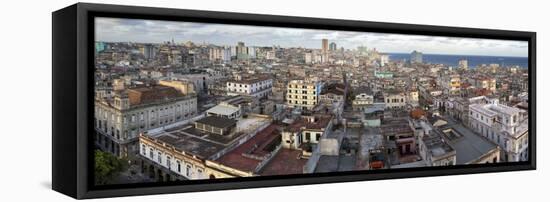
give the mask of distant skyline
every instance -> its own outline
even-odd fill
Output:
[[[440,37],[417,35],[393,34],[362,32],[323,30],[256,26],[185,22],[114,18],[95,18],[95,41],[118,42],[159,43],[173,40],[178,43],[189,41],[196,43],[203,43],[234,46],[240,41],[244,42],[246,46],[264,46],[301,47],[315,49],[321,49],[321,39],[327,39],[331,42],[335,42],[338,48],[355,49],[359,46],[366,46],[370,49],[375,48],[380,52],[393,53],[409,53],[415,50],[428,54],[474,55],[524,57],[528,57],[528,43],[524,41],[498,40],[486,39],[451,37]]]

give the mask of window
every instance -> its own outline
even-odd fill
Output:
[[[153,156],[153,148],[149,148],[149,155],[150,159],[151,159],[155,158]]]
[[[158,163],[161,164],[162,164],[162,154],[163,153],[159,152],[157,154]]]
[[[192,166],[188,165],[186,167],[186,176],[190,177],[191,173],[191,167]]]
[[[143,155],[146,156],[146,147],[143,143],[141,146],[141,150]]]
[[[171,169],[171,158],[172,157],[168,156],[165,158],[167,159],[166,163],[169,170]]]
[[[201,177],[202,175],[202,171],[203,173],[202,169],[198,169],[197,172],[198,170],[198,176]]]
[[[306,141],[309,142],[311,139],[310,133],[308,132],[305,133],[306,137]]]
[[[181,171],[181,162],[180,161],[176,161],[177,167],[177,172],[180,173]]]

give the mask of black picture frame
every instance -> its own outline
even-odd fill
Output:
[[[173,193],[248,188],[343,182],[433,176],[528,170],[536,170],[536,32],[530,32],[420,25],[297,17],[174,9],[82,3],[78,3],[52,13],[52,86],[53,90],[52,101],[52,189],[78,199],[90,198]],[[196,180],[183,183],[177,182],[97,186],[93,185],[93,163],[91,142],[93,129],[93,56],[94,31],[93,17],[111,17],[202,22],[247,25],[257,25],[283,27],[392,33],[437,36],[464,37],[528,41],[529,73],[529,160],[524,162],[472,165],[461,165],[441,167],[428,167],[367,171],[369,172],[358,171],[335,173],[317,173],[313,174],[208,180]]]

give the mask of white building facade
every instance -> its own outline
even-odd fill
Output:
[[[498,103],[480,104],[474,104],[469,106],[469,113],[470,127],[482,136],[490,140],[499,146],[505,152],[501,152],[501,161],[510,162],[524,161],[528,160],[528,116],[526,111],[521,109],[507,106]]]
[[[226,84],[226,90],[228,95],[245,95],[254,97],[259,98],[267,98],[267,96],[271,94],[273,84],[273,80],[268,76],[259,76],[254,78],[229,81]]]

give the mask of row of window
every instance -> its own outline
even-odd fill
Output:
[[[315,86],[311,86],[301,85],[303,86],[293,85],[289,84],[288,87],[289,88],[298,88],[305,89],[309,88],[316,89],[316,88]]]
[[[292,100],[288,100],[288,104],[294,104],[298,105],[299,103],[300,102],[296,100],[293,102]],[[308,101],[302,101],[301,104],[304,105],[308,105]],[[316,105],[316,102],[311,102],[310,106],[311,105]]]
[[[174,106],[169,106],[171,107],[167,107],[156,109],[154,109],[150,110],[151,114],[149,115],[152,119],[155,118],[155,111],[159,110],[158,111],[158,115],[159,117],[171,115],[175,112],[173,111]],[[139,118],[140,122],[144,120],[144,112],[140,112],[138,115],[138,113],[129,115],[123,117],[123,124],[127,123],[127,118],[129,118],[132,123],[136,121],[136,118]],[[181,111],[184,112],[193,111],[193,109],[186,108],[182,110],[183,109],[179,109],[184,105],[186,106],[190,105],[194,105],[195,103],[192,99],[190,102],[186,102],[182,105],[178,104],[175,106],[176,110],[175,111],[177,112]],[[101,117],[105,120],[109,118],[109,110],[104,110],[100,108],[96,109],[97,117]],[[115,120],[116,119],[117,123],[121,122],[120,116],[116,116],[116,118],[115,119],[115,113],[111,113],[110,120],[114,122]]]
[[[309,99],[315,100],[318,98],[315,96],[311,96]],[[308,99],[308,97],[309,96],[303,96],[300,98],[304,99]],[[299,97],[298,95],[294,95],[294,99],[298,99]],[[288,98],[292,99],[293,97],[292,95],[288,95]]]
[[[141,154],[146,157],[171,171],[173,171],[190,179],[197,178],[202,178],[203,174],[203,169],[199,168],[196,168],[196,176],[192,176],[195,174],[193,167],[193,164],[181,160],[168,155],[164,155],[162,151],[157,151],[152,147],[147,148],[146,144],[141,144]],[[163,161],[163,156],[165,156],[166,161]]]
[[[387,100],[386,98],[386,103],[404,103],[404,98],[399,98],[401,99],[397,98],[391,98],[393,99],[388,98]]]
[[[307,90],[303,90],[302,89],[301,94],[308,94],[308,91]],[[300,91],[298,90],[294,90],[294,94],[300,94]],[[311,91],[311,94],[316,95],[316,91]],[[288,93],[292,94],[293,92],[293,90],[288,90]]]
[[[247,88],[250,87],[246,84],[242,85],[244,84],[230,83],[229,83],[227,84],[228,88],[230,86],[237,87],[237,86],[242,88],[243,87]],[[267,88],[271,87],[271,84],[266,81],[263,81],[259,82],[258,86],[268,85],[266,86]],[[257,86],[256,85],[256,83],[254,83],[250,86],[253,87]]]

